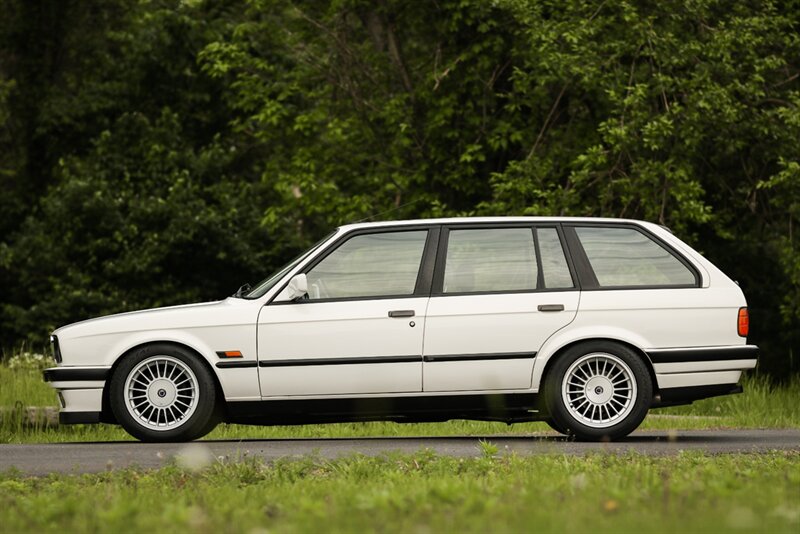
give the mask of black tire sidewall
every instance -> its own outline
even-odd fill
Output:
[[[546,377],[544,387],[547,410],[555,425],[564,429],[571,435],[580,440],[594,441],[616,439],[626,436],[638,427],[646,416],[652,402],[653,394],[653,384],[647,365],[638,354],[626,346],[612,342],[597,341],[584,343],[571,347],[556,360]],[[591,353],[604,353],[618,357],[631,369],[637,388],[637,392],[633,408],[624,419],[609,428],[595,428],[584,425],[570,415],[564,403],[561,393],[562,382],[567,371],[572,364],[581,357]]]
[[[125,356],[113,373],[109,388],[109,404],[116,419],[127,432],[141,441],[154,442],[190,441],[201,437],[212,430],[216,419],[217,395],[215,381],[208,370],[195,354],[181,347],[169,344],[152,344],[140,348]],[[139,423],[127,410],[125,395],[125,384],[130,373],[139,363],[153,356],[170,356],[183,362],[193,371],[198,384],[197,407],[188,420],[176,428],[163,431],[152,430]]]

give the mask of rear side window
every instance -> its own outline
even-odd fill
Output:
[[[695,286],[696,282],[694,273],[676,257],[659,244],[641,232],[631,228],[593,227],[577,227],[575,230],[598,282],[601,287],[674,286]]]
[[[495,229],[482,229],[450,230],[448,239],[443,288],[443,293],[457,293],[534,290],[537,284],[538,272],[532,229],[528,228],[499,228]]]
[[[537,234],[543,277],[543,282],[546,289],[565,289],[574,287],[573,281],[557,230],[554,228],[540,228],[536,230]]]

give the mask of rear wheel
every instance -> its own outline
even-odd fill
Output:
[[[217,424],[217,399],[215,383],[211,374],[195,355],[180,347],[164,344],[148,345],[126,357],[115,371],[110,384],[110,405],[117,420],[129,434],[143,441],[158,442],[195,440],[210,432]]]
[[[545,382],[545,399],[548,412],[552,420],[551,426],[559,432],[571,434],[582,440],[616,439],[628,435],[640,425],[650,406],[653,393],[652,381],[646,366],[640,357],[630,349],[617,343],[597,341],[578,345],[568,349],[555,363]]]
[[[569,433],[567,429],[561,426],[557,423],[551,418],[548,418],[544,420],[551,428],[552,429],[561,434],[568,435]]]

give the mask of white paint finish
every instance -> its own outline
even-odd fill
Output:
[[[580,312],[574,326],[578,327],[589,324],[614,326],[632,331],[642,338],[646,344],[640,347],[644,350],[662,348],[744,345],[744,339],[737,335],[738,308],[746,303],[740,291],[711,288],[687,288],[680,289],[614,290],[584,291],[581,296]]]
[[[547,338],[574,319],[578,307],[579,291],[570,291],[431,297],[425,325],[424,355],[494,354],[503,353],[537,352]],[[489,360],[481,363],[468,361],[423,363],[423,391],[530,389],[534,359]],[[563,304],[566,310],[559,312],[540,312],[537,307],[544,304]]]
[[[687,373],[709,371],[738,370],[743,370],[755,368],[758,359],[741,359],[739,360],[711,361],[659,363],[653,365],[655,372],[659,374]]]
[[[528,389],[530,385],[530,374],[533,363],[533,358],[525,359],[443,362],[424,362],[424,383],[427,388],[436,387],[436,391],[446,392],[464,390],[468,391],[475,390],[491,391],[496,390],[515,390]],[[425,389],[426,393],[432,390]]]
[[[68,389],[60,390],[66,406],[59,411],[63,412],[100,412],[102,409],[102,394],[103,390],[100,388],[94,388],[90,389]]]
[[[64,358],[63,366],[110,366],[127,350],[142,343],[170,341],[187,345],[205,358],[219,377],[226,399],[250,400],[262,398],[257,369],[216,369],[217,350],[241,350],[247,360],[256,361],[256,331],[271,335],[261,338],[264,356],[276,358],[333,357],[421,354],[423,326],[430,335],[423,346],[431,354],[539,352],[530,369],[520,371],[518,365],[528,365],[526,360],[499,360],[476,362],[431,363],[429,379],[444,388],[468,388],[463,390],[429,391],[425,395],[515,392],[531,376],[530,391],[537,391],[545,363],[564,345],[582,339],[607,338],[625,341],[643,350],[698,346],[743,345],[746,341],[736,335],[736,313],[746,303],[740,289],[711,263],[673,235],[654,224],[616,219],[518,217],[508,218],[446,219],[373,223],[346,226],[291,270],[266,294],[257,300],[235,299],[122,314],[76,323],[57,330]],[[481,223],[623,222],[642,226],[684,254],[700,271],[705,289],[584,291],[576,320],[545,333],[523,317],[535,319],[546,316],[516,303],[488,304],[488,319],[474,319],[485,312],[485,302],[462,302],[451,309],[435,305],[430,323],[424,325],[424,310],[417,306],[416,327],[410,337],[402,335],[410,319],[390,319],[383,315],[390,309],[408,309],[413,300],[373,301],[378,308],[365,301],[344,303],[326,318],[311,319],[312,328],[299,324],[300,315],[282,315],[293,305],[267,306],[264,324],[256,325],[260,310],[305,264],[321,255],[352,230],[393,226],[449,224],[458,222]],[[418,395],[422,387],[422,371],[405,373],[418,364],[365,364],[347,378],[343,374],[353,365],[320,367],[311,382],[305,372],[315,367],[265,368],[277,391],[291,392],[285,395],[274,393],[270,397],[301,398],[324,398],[326,394],[357,397],[375,395]],[[703,380],[722,370],[720,361],[667,368],[666,380],[677,380],[682,375],[710,375],[690,380]],[[92,382],[60,382],[53,385],[67,392],[83,391],[82,386],[99,384]],[[323,390],[308,394],[310,383],[323,384]],[[709,373],[677,372],[700,367]],[[361,391],[338,394],[341,388]],[[285,381],[273,372],[283,369]],[[750,366],[753,361],[740,361],[737,365]],[[269,353],[277,346],[284,354]],[[301,351],[301,347],[314,349],[316,353]],[[556,295],[542,292],[536,298]],[[557,303],[547,298],[541,303]]]
[[[575,321],[545,344],[535,362],[532,383],[535,390],[539,389],[542,374],[549,358],[567,344],[586,339],[602,338],[623,341],[643,350],[689,347],[718,346],[743,346],[747,342],[737,334],[738,308],[747,304],[738,286],[730,282],[719,287],[674,289],[639,289],[582,291],[580,302],[580,309]]]
[[[184,345],[200,354],[217,374],[225,397],[261,397],[256,370],[250,368],[247,373],[229,369],[218,370],[212,366],[219,360],[215,351],[240,350],[246,360],[256,361],[256,335],[255,322],[260,306],[259,302],[230,298],[223,301],[155,309],[109,316],[73,324],[56,330],[63,358],[62,366],[110,366],[123,354],[135,347],[148,343],[168,341]]]
[[[315,392],[326,395],[342,395],[357,392],[364,394],[378,394],[404,392],[415,386],[419,392],[420,374],[420,363],[353,364],[318,366],[280,367],[261,368],[259,371],[263,390],[268,393],[263,398],[286,396],[296,396],[298,391]]]
[[[259,361],[328,358],[351,358],[385,356],[419,356],[421,362],[300,366],[296,367],[259,367],[262,396],[381,392],[422,391],[421,351],[427,298],[404,298],[332,302],[307,301],[299,303],[269,305],[263,308],[258,319]],[[414,310],[415,317],[390,318],[387,313],[397,310]]]
[[[727,384],[736,384],[740,379],[742,372],[741,370],[734,370],[730,371],[723,371],[701,372],[666,374],[656,374],[657,383],[659,388],[663,389],[667,388],[688,387],[708,385]]]

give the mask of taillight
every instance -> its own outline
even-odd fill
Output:
[[[738,335],[742,337],[747,337],[749,332],[749,315],[747,307],[741,307],[738,312],[738,316],[737,327]]]

